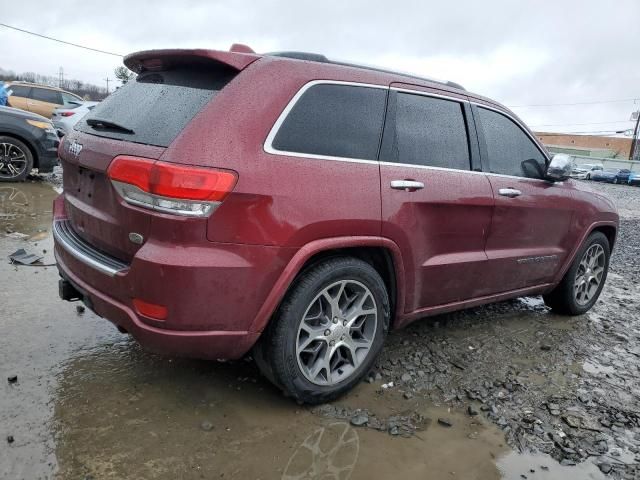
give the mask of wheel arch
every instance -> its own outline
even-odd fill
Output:
[[[404,307],[404,269],[399,247],[391,240],[380,237],[340,237],[313,241],[301,248],[294,256],[282,272],[252,323],[250,330],[256,332],[260,332],[264,330],[287,292],[301,274],[318,263],[327,259],[342,256],[349,256],[358,258],[368,263],[380,274],[388,289],[391,309],[391,329],[396,322]]]
[[[39,158],[36,147],[25,137],[12,131],[4,131],[0,130],[0,136],[10,137],[20,141],[26,145],[29,149],[33,159],[33,168],[39,168]]]
[[[589,232],[587,236],[596,231],[603,233],[606,236],[609,243],[610,250],[612,251],[616,240],[617,232],[617,228],[612,225],[602,225],[595,227]]]
[[[579,242],[577,242],[574,248],[552,282],[554,286],[560,282],[572,264],[578,251],[580,248],[591,234],[596,231],[603,233],[609,241],[611,250],[612,250],[617,234],[617,222],[609,221],[593,222],[585,231]]]

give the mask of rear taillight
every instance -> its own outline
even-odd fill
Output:
[[[68,117],[74,115],[75,113],[76,112],[68,111],[64,111],[66,112],[61,112],[60,115],[64,117]]]
[[[233,189],[237,180],[237,174],[231,171],[181,165],[125,155],[114,158],[108,169],[108,175],[117,191],[128,203],[162,212],[180,215],[201,217],[208,215],[217,208],[224,199]]]

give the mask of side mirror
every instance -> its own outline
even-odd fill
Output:
[[[555,154],[548,165],[545,174],[546,179],[554,182],[558,182],[566,180],[569,178],[573,167],[571,156],[564,154]]]

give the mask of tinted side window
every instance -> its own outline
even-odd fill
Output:
[[[31,97],[35,100],[56,104],[62,104],[61,97],[60,93],[56,91],[47,89],[39,88],[33,88]]]
[[[68,108],[75,108],[81,104],[82,100],[72,95],[66,93],[62,93],[62,99],[64,103],[64,106]]]
[[[310,87],[296,103],[280,127],[272,143],[276,150],[328,156],[376,160],[383,121],[387,90],[383,89],[343,85],[321,84]]]
[[[488,109],[478,108],[480,123],[484,134],[490,171],[494,173],[531,178],[543,178],[545,165],[545,158],[539,149],[524,131],[514,122],[506,116]]]
[[[27,86],[21,85],[11,85],[8,89],[12,91],[12,96],[21,97],[25,97],[26,99],[29,95],[29,90],[32,88]]]
[[[395,133],[393,141],[393,152],[394,160],[401,163],[470,170],[470,155],[465,122],[462,105],[458,102],[429,97],[421,95],[404,93],[398,93],[396,106]]]

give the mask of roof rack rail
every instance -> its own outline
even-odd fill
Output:
[[[414,74],[371,66],[346,62],[331,60],[324,55],[315,53],[292,51],[279,51],[266,53],[263,55],[280,57],[331,64],[356,68],[384,73],[395,74],[417,79],[445,85],[462,90],[467,90],[457,82],[437,80],[432,78],[419,76]]]

